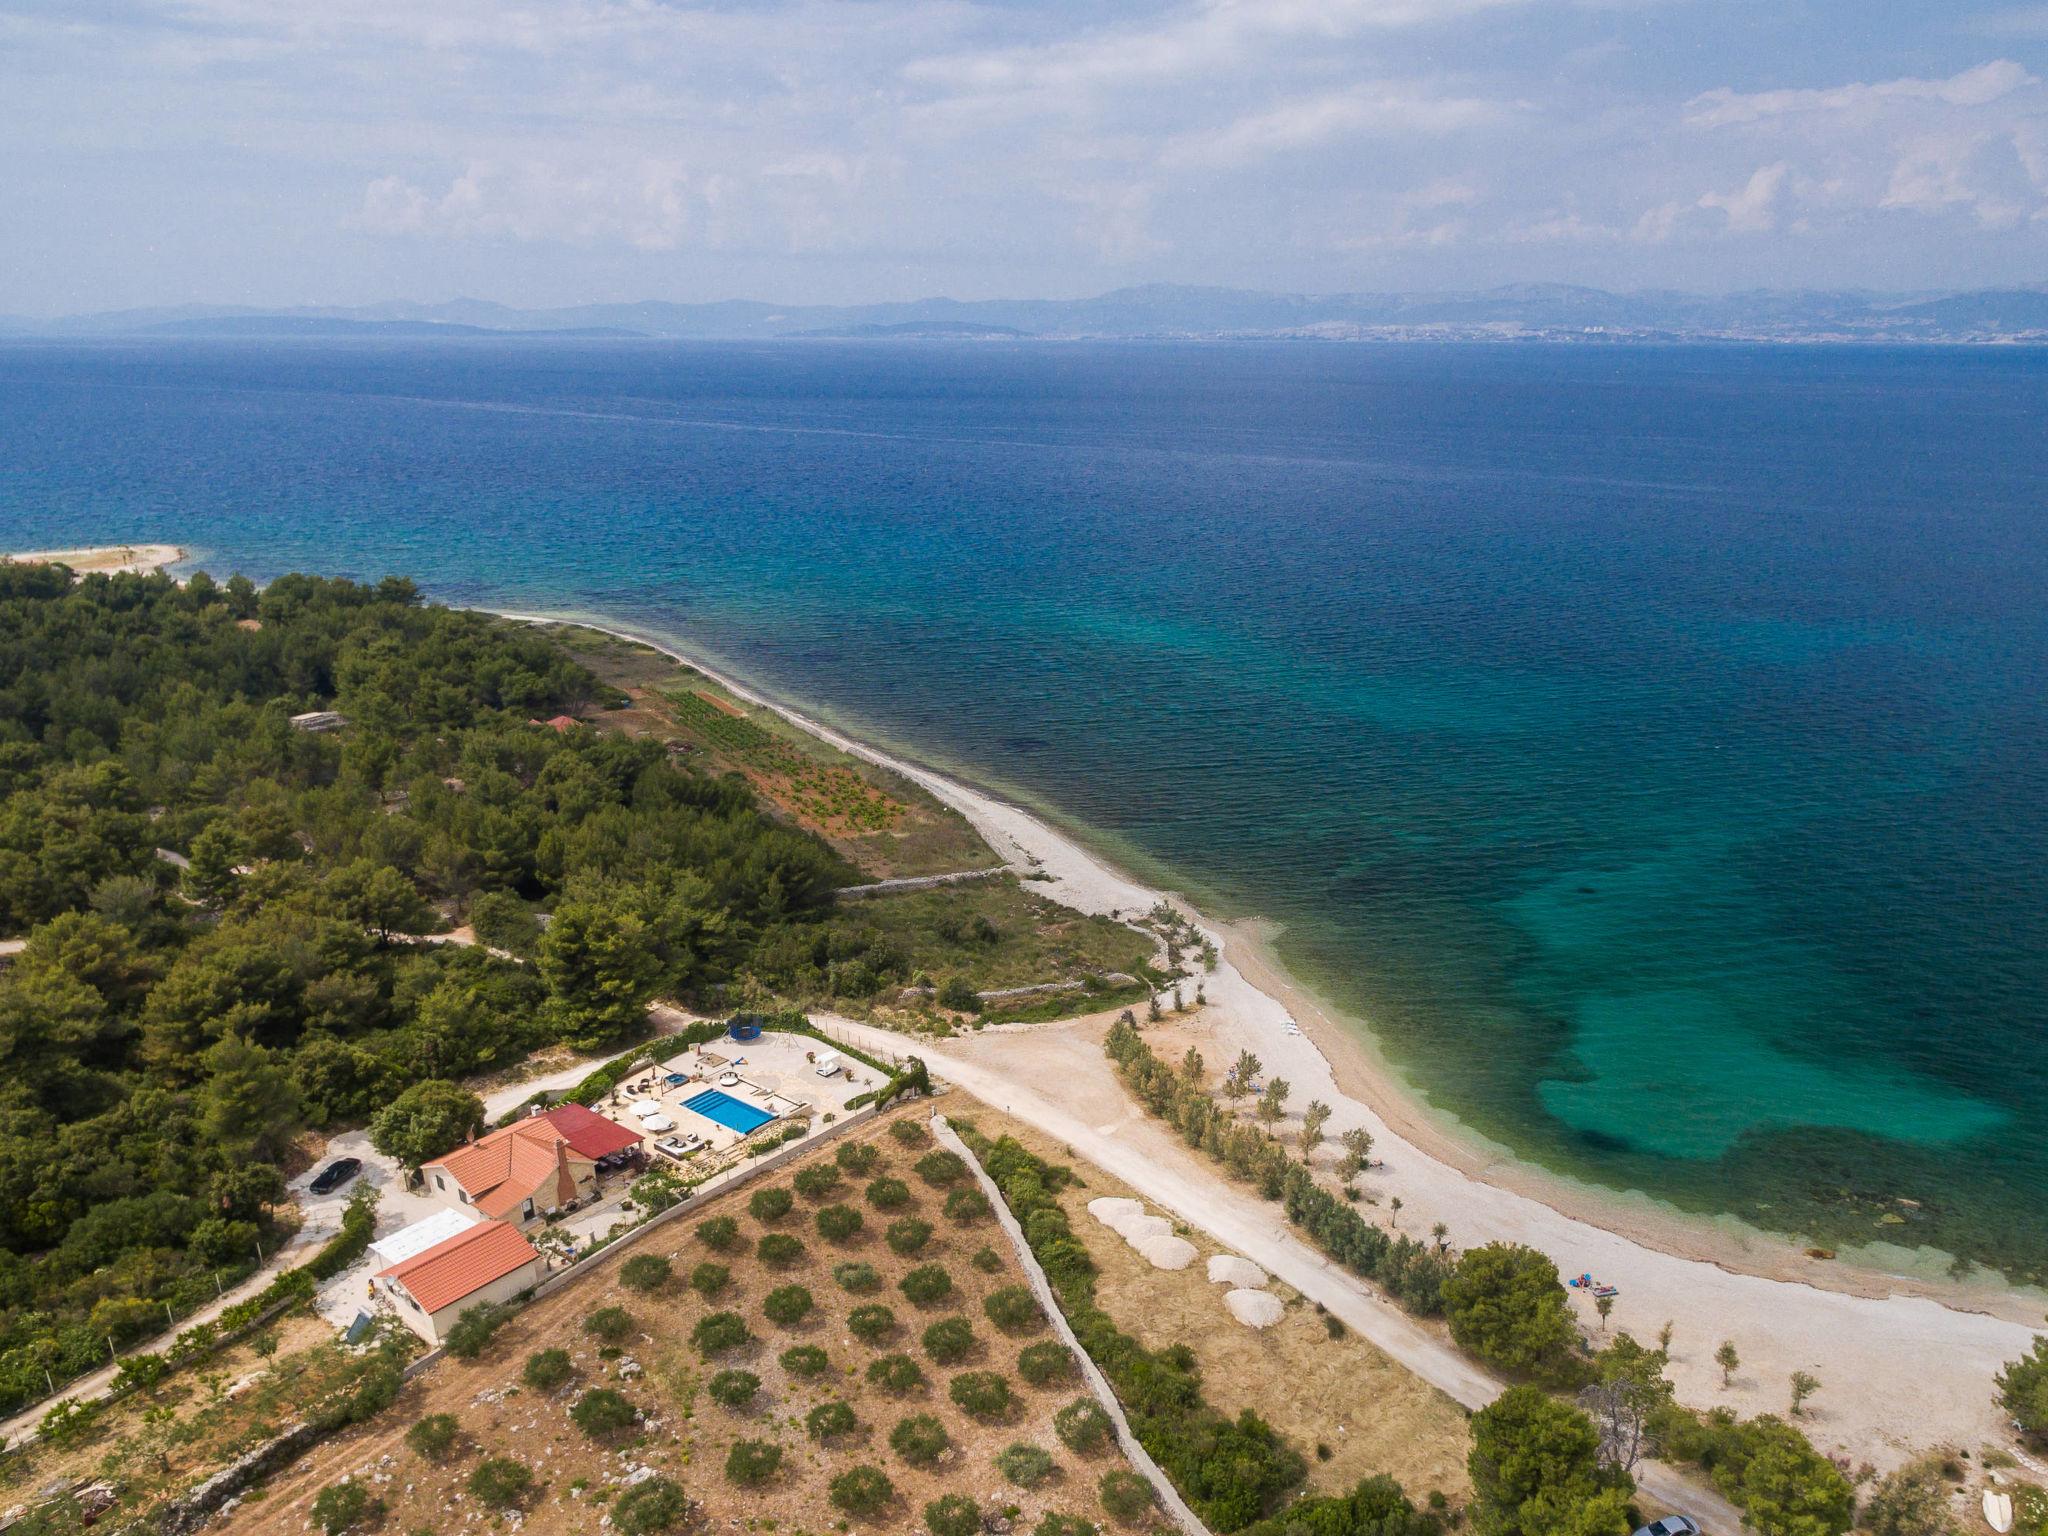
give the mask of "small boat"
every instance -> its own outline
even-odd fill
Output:
[[[2014,1521],[2014,1505],[2010,1495],[1987,1488],[1982,1495],[1982,1505],[1985,1520],[1995,1532],[2004,1533],[2012,1531]]]

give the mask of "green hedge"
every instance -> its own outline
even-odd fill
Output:
[[[1205,1401],[1196,1357],[1184,1344],[1153,1352],[1119,1327],[1094,1301],[1094,1265],[1086,1249],[1073,1235],[1056,1195],[1072,1181],[1072,1170],[1043,1161],[1009,1136],[992,1143],[968,1125],[954,1125],[994,1180],[1019,1223],[1081,1345],[1109,1379],[1139,1440],[1205,1522],[1218,1532],[1234,1532],[1275,1511],[1306,1478],[1307,1462],[1249,1408],[1232,1418]]]

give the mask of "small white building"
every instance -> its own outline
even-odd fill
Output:
[[[431,1345],[438,1346],[461,1315],[475,1306],[508,1301],[534,1288],[547,1275],[546,1260],[516,1228],[505,1221],[480,1221],[375,1274],[372,1284],[390,1300],[401,1319]]]
[[[371,1244],[370,1251],[377,1261],[379,1271],[398,1265],[459,1234],[478,1224],[484,1218],[471,1207],[449,1207],[436,1210],[427,1216],[393,1232]]]

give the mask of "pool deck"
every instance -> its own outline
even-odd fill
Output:
[[[813,1059],[831,1048],[810,1037],[770,1031],[748,1041],[719,1040],[687,1050],[621,1083],[593,1109],[643,1136],[643,1148],[651,1163],[678,1166],[677,1161],[654,1147],[664,1137],[699,1137],[711,1152],[723,1152],[745,1138],[739,1132],[706,1115],[684,1108],[685,1101],[715,1089],[745,1106],[771,1115],[774,1122],[808,1122],[817,1127],[825,1114],[844,1115],[847,1100],[877,1085],[872,1070],[848,1058],[837,1076],[822,1079],[815,1072]],[[652,1103],[675,1128],[671,1131],[649,1131],[632,1110]],[[670,1075],[683,1080],[669,1084]],[[737,1082],[721,1081],[730,1074]]]

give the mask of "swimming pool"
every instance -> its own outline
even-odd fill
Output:
[[[682,1106],[742,1135],[748,1134],[776,1118],[774,1114],[755,1107],[717,1089],[709,1089],[683,1101]]]

